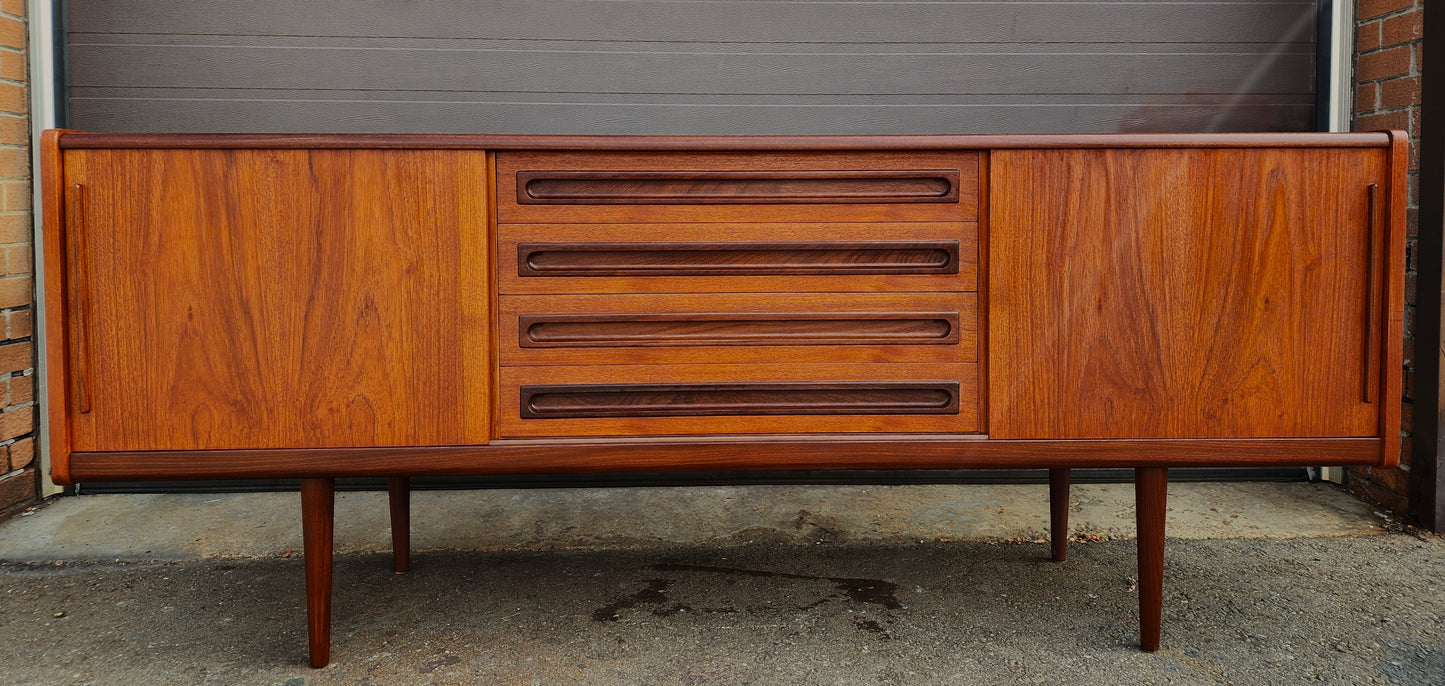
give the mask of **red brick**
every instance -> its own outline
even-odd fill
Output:
[[[1416,0],[1358,0],[1356,7],[1356,12],[1355,16],[1357,20],[1368,19],[1414,7],[1416,4]]]
[[[34,405],[5,412],[0,414],[0,440],[6,440],[34,432]]]
[[[1364,52],[1376,49],[1381,46],[1381,22],[1377,20],[1356,24],[1356,43],[1355,48],[1356,52]]]
[[[5,183],[4,192],[3,209],[10,211],[29,211],[31,207],[31,187],[28,181]]]
[[[20,310],[6,313],[6,339],[19,339],[33,337],[33,310]]]
[[[1420,39],[1423,33],[1422,28],[1423,12],[1418,8],[1407,13],[1386,18],[1382,22],[1382,45],[1397,45]]]
[[[0,79],[24,82],[27,78],[27,71],[26,56],[21,52],[0,51]]]
[[[1409,75],[1412,64],[1412,49],[1408,46],[1400,46],[1361,55],[1357,58],[1356,77],[1357,82],[1373,81]]]
[[[0,308],[17,307],[31,303],[32,295],[32,280],[28,277],[7,277],[0,279]]]
[[[1380,83],[1380,109],[1393,109],[1419,105],[1421,101],[1421,79],[1417,76],[1392,79]]]
[[[25,467],[32,463],[34,458],[34,438],[25,438],[16,441],[9,448],[9,458],[12,469],[20,469]]]
[[[10,83],[0,82],[0,111],[6,111],[20,113],[27,111],[26,100],[26,88],[22,85]]]
[[[5,265],[8,274],[27,274],[32,273],[32,250],[30,245],[16,245],[5,249],[6,256]]]
[[[0,117],[0,144],[23,145],[30,143],[29,123],[27,117]]]
[[[1378,485],[1392,492],[1403,495],[1408,492],[1408,483],[1407,474],[1398,468],[1371,468],[1372,480]]]
[[[23,20],[0,17],[0,46],[20,49],[24,49],[26,45],[26,28]]]
[[[25,16],[25,0],[4,0],[0,2],[0,12],[22,17]]]
[[[16,214],[8,215],[0,214],[0,245],[28,243],[31,241],[32,228],[30,214]]]
[[[1374,114],[1356,117],[1355,127],[1357,131],[1374,131],[1391,129],[1404,130],[1410,130],[1410,113],[1406,111],[1397,111],[1380,114]]]
[[[0,481],[0,510],[12,510],[17,506],[27,504],[38,499],[38,481],[37,472],[33,467],[20,473]]]
[[[28,342],[0,345],[0,371],[14,372],[32,368],[34,364],[34,357],[32,343]]]
[[[1357,85],[1355,92],[1355,100],[1354,109],[1357,114],[1364,114],[1373,112],[1379,109],[1378,101],[1380,88],[1378,84],[1371,82]]]
[[[20,148],[6,148],[0,150],[0,177],[20,178],[29,176],[29,169],[30,158],[27,150]]]
[[[21,405],[33,402],[34,398],[34,375],[30,376],[12,376],[9,382],[9,405]]]

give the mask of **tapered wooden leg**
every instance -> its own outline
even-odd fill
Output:
[[[409,572],[410,542],[410,492],[409,477],[389,477],[388,488],[394,560],[394,571],[399,574]]]
[[[301,494],[303,521],[303,536],[310,659],[311,667],[325,667],[329,662],[329,650],[332,594],[334,508],[334,479],[329,478],[301,479]]]
[[[1049,470],[1049,488],[1051,519],[1051,546],[1052,560],[1056,562],[1065,562],[1067,553],[1070,486],[1070,468],[1054,468]]]
[[[1163,584],[1165,527],[1165,517],[1167,502],[1167,468],[1137,468],[1136,473],[1136,501],[1138,568],[1139,579],[1141,650],[1152,652],[1158,650],[1160,643]]]

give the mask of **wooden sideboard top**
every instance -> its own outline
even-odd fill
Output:
[[[302,133],[251,134],[181,133],[100,133],[54,130],[60,148],[410,148],[475,148],[495,150],[538,149],[573,150],[671,150],[675,151],[864,150],[1061,148],[1294,147],[1389,147],[1392,132],[1347,133],[1107,134],[1039,134],[983,135],[959,134],[852,136],[658,136],[427,134],[324,134]]]

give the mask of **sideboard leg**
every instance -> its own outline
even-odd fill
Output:
[[[309,478],[301,480],[301,495],[303,519],[303,536],[310,659],[311,667],[325,667],[329,662],[333,560],[334,497],[334,478]]]
[[[1051,515],[1051,548],[1052,560],[1056,562],[1065,562],[1067,553],[1070,486],[1070,468],[1051,468],[1049,472],[1049,491]]]
[[[1167,468],[1137,468],[1136,473],[1136,502],[1138,569],[1139,578],[1141,650],[1152,652],[1158,650],[1160,644],[1163,586],[1165,528],[1165,517],[1167,501]]]
[[[399,574],[409,572],[410,546],[410,490],[409,477],[402,476],[398,477],[389,477],[388,488],[394,561],[394,571]]]

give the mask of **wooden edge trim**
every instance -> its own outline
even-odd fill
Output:
[[[1400,460],[1401,430],[1404,327],[1403,323],[1407,205],[1409,152],[1409,136],[1405,131],[1394,130],[1387,132],[1391,142],[1388,166],[1388,195],[1386,200],[1384,300],[1385,324],[1383,331],[1381,364],[1380,423],[1382,441],[1380,467],[1396,467]]]
[[[988,344],[991,335],[989,319],[990,279],[990,258],[989,247],[992,237],[992,181],[992,151],[986,151],[978,155],[978,189],[976,202],[978,222],[975,232],[975,252],[971,261],[975,264],[975,287],[977,291],[975,310],[976,317],[975,356],[978,365],[978,378],[976,400],[978,422],[977,430],[985,434],[990,431],[990,358]]]
[[[1377,438],[1289,439],[1069,440],[989,440],[979,437],[914,435],[878,437],[786,437],[658,439],[500,440],[480,446],[73,453],[71,475],[78,481],[91,481],[476,475],[566,473],[832,469],[978,469],[1088,467],[1179,467],[1379,465],[1382,441]]]
[[[58,130],[46,130],[40,136],[40,167],[43,255],[38,257],[43,262],[45,278],[43,286],[47,308],[47,316],[42,324],[45,334],[46,377],[42,380],[47,390],[45,408],[49,425],[47,451],[52,480],[58,484],[69,485],[75,483],[70,473],[71,429],[69,418],[70,399],[66,325],[67,320],[66,259],[64,244],[63,168],[59,142],[63,133]]]
[[[1141,147],[1152,148],[1203,147],[1389,147],[1391,138],[1388,133],[1238,133],[1216,134],[1076,134],[837,136],[612,136],[424,134],[306,134],[118,133],[96,133],[60,130],[60,148],[452,148],[637,151],[664,150],[688,151],[815,150],[876,150]]]

